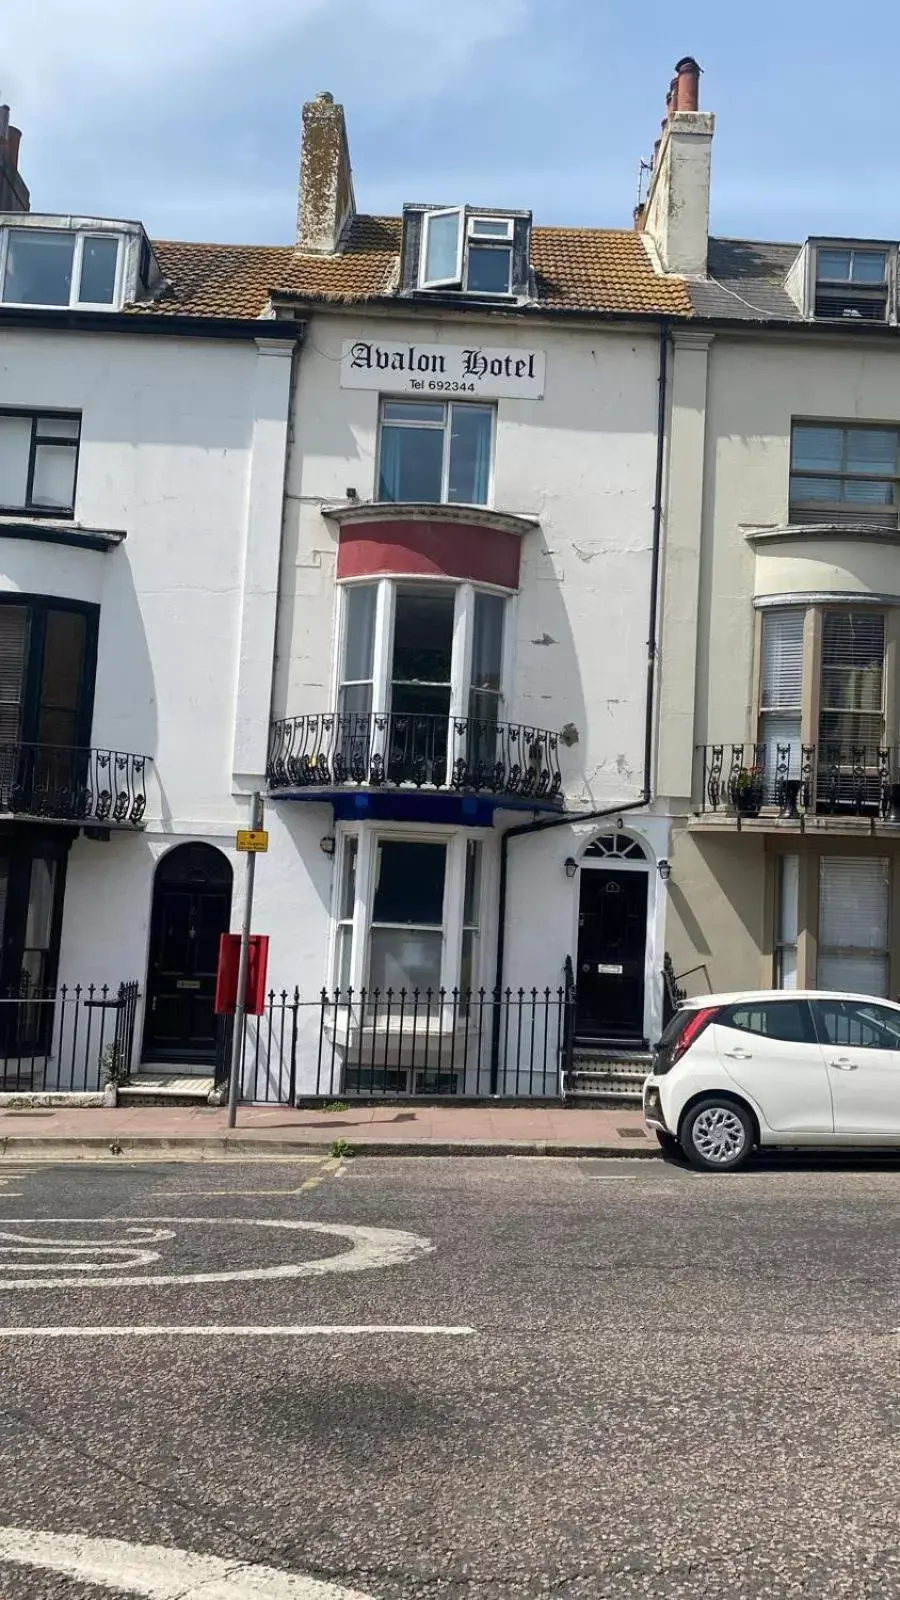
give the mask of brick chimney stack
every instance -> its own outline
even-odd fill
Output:
[[[29,191],[18,171],[18,160],[21,135],[20,130],[9,123],[10,107],[3,104],[0,108],[0,212],[28,212],[30,205]]]
[[[640,230],[653,242],[663,272],[688,276],[706,276],[711,172],[711,146],[715,123],[713,114],[698,111],[701,68],[693,57],[685,56],[678,62],[666,96],[666,118],[654,149],[650,184]]]
[[[297,232],[297,244],[301,250],[311,253],[331,253],[335,251],[344,228],[355,212],[351,166],[343,106],[334,103],[332,94],[325,92],[303,106],[300,187]]]

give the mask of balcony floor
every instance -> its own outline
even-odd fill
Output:
[[[332,805],[336,821],[372,820],[379,821],[424,822],[445,825],[476,827],[491,827],[497,810],[560,813],[564,808],[564,796],[524,796],[516,793],[504,794],[461,793],[434,789],[379,789],[323,785],[322,788],[274,788],[269,791],[269,800]]]

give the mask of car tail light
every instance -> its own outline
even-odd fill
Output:
[[[677,1010],[664,1031],[654,1055],[652,1073],[656,1076],[664,1075],[673,1067],[716,1014],[718,1009],[715,1005],[696,1009],[684,1008]]]
[[[696,1040],[716,1015],[718,1007],[703,1007],[692,1012],[685,1026],[673,1044],[669,1060],[669,1066],[673,1066]]]

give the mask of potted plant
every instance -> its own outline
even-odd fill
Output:
[[[764,772],[760,767],[752,766],[748,768],[742,767],[733,778],[731,785],[731,797],[736,811],[743,816],[758,816],[763,802],[764,792]]]

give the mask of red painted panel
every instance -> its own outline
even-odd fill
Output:
[[[241,938],[238,934],[223,933],[220,937],[220,947],[214,1010],[217,1015],[225,1014],[233,1015],[236,1005]],[[265,1010],[265,990],[267,970],[269,937],[264,935],[251,935],[249,942],[247,979],[245,993],[246,1011],[252,1015],[262,1015]]]
[[[338,579],[378,575],[435,576],[495,585],[517,590],[519,582],[520,536],[501,529],[465,523],[422,520],[385,521],[345,526],[340,531],[337,570]]]

